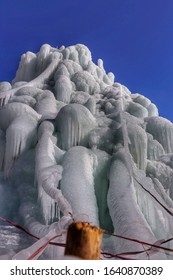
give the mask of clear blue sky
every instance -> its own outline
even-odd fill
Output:
[[[70,45],[78,43],[86,44],[90,48],[95,62],[99,58],[103,58],[105,69],[114,73],[117,81],[124,84],[134,93],[138,92],[146,96],[158,106],[160,115],[173,121],[173,0],[62,0],[0,0],[0,81],[9,81],[14,77],[19,61],[21,54],[29,50],[35,52],[37,52],[42,44],[48,43],[53,46]]]

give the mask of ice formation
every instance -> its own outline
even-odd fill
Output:
[[[0,82],[0,214],[1,218],[0,235],[0,259],[33,259],[37,258],[54,259],[64,259],[64,247],[49,245],[51,241],[65,243],[67,227],[73,220],[86,220],[93,225],[99,226],[105,231],[102,247],[102,259],[106,258],[106,254],[113,254],[115,259],[125,253],[126,258],[143,259],[173,259],[171,252],[173,232],[173,123],[159,116],[157,108],[149,99],[138,93],[131,93],[129,89],[116,81],[113,73],[106,73],[101,59],[95,64],[88,48],[81,44],[67,47],[54,48],[45,43],[37,54],[30,52],[22,55],[16,75],[12,82]],[[20,240],[15,248],[10,241],[5,250],[3,232],[8,231],[8,235],[15,239],[13,229],[5,223],[4,219],[10,220],[21,225],[32,235],[36,236],[39,240],[32,238],[30,243],[23,246]],[[169,249],[163,250],[159,246]]]

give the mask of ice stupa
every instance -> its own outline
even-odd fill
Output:
[[[173,259],[171,252],[173,232],[173,123],[159,116],[157,108],[149,99],[138,93],[131,93],[129,89],[115,80],[113,73],[106,73],[101,59],[95,64],[88,48],[82,44],[66,47],[55,48],[45,43],[37,54],[30,52],[22,55],[16,75],[12,82],[0,82],[0,214],[1,218],[0,235],[0,258],[27,259],[36,258],[63,259],[64,247],[48,245],[43,256],[41,253],[32,255],[41,245],[55,238],[54,242],[65,243],[67,226],[75,219],[87,221],[93,225],[100,226],[105,232],[102,247],[102,258],[109,256],[116,258],[151,259]],[[23,237],[7,224],[7,219],[19,224],[31,234],[37,237],[39,241],[30,237],[30,243],[21,241]],[[11,240],[5,250],[3,234],[5,230],[7,239]],[[17,242],[15,247],[11,245],[13,241]]]

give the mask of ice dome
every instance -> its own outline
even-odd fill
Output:
[[[173,255],[169,249],[173,248],[173,166],[172,162],[173,154],[173,124],[159,115],[157,108],[148,98],[139,93],[133,93],[125,86],[116,81],[113,73],[107,73],[100,58],[96,65],[92,60],[91,52],[85,45],[79,44],[72,46],[56,48],[45,43],[37,53],[28,52],[22,55],[16,75],[11,83],[2,80],[0,84],[0,215],[3,222],[0,228],[0,258],[27,259],[32,257],[34,251],[49,240],[56,234],[62,234],[56,238],[56,242],[65,243],[67,227],[72,222],[72,218],[87,221],[92,225],[100,226],[104,231],[102,246],[102,259],[111,256],[115,259],[121,258],[123,253],[125,258],[144,259],[173,259]],[[5,223],[5,219],[20,224],[26,231],[40,239],[39,241],[33,240],[25,246],[19,241],[17,247],[13,248],[11,240],[5,253],[3,247],[2,228],[8,230],[10,235],[11,228]],[[39,254],[34,258],[53,259],[64,259],[64,248],[48,245],[43,255]]]

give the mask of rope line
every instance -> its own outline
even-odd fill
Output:
[[[170,252],[173,252],[173,249],[168,248],[153,244],[143,241],[136,239],[123,236],[106,232],[105,230],[104,233],[105,234],[126,240],[141,244],[142,245],[146,245],[152,247],[148,249],[143,251],[129,252],[125,252],[114,255],[106,252],[103,252],[103,254],[108,255],[112,257],[121,257],[122,259],[121,255],[136,255],[145,252],[150,251],[153,247],[158,249]],[[1,220],[19,229],[28,235],[38,240],[41,239],[32,234],[24,228],[18,224],[14,222],[9,221],[9,220],[4,218],[0,216],[0,220]],[[47,242],[51,245],[57,246],[64,247],[67,245],[63,243],[58,243],[54,242],[50,241],[52,242]],[[170,238],[161,242],[160,244],[164,244],[173,240],[173,237]],[[47,243],[46,247],[48,245]]]
[[[139,185],[148,193],[154,198],[155,201],[156,199],[157,203],[160,203],[158,204],[162,206],[162,209],[163,207],[165,211],[172,216],[173,216],[173,212],[172,212],[159,201],[152,193],[148,190],[139,182],[135,176],[134,177],[134,178]]]
[[[173,252],[173,249],[168,248],[159,246],[160,245],[152,244],[147,242],[132,238],[121,236],[122,235],[111,234],[107,232],[105,232],[105,234],[119,238],[126,240],[136,242],[134,243],[138,243],[142,245],[147,245],[151,247],[153,247],[159,249],[165,250],[171,252]],[[172,240],[173,240],[173,238],[171,238],[167,240],[160,244],[162,244],[168,242]]]
[[[40,253],[50,244],[52,240],[56,239],[58,237],[62,236],[62,234],[58,235],[57,235],[53,237],[47,242],[35,251],[27,260],[31,260],[35,258],[33,257],[35,257]]]
[[[0,216],[0,220],[1,220],[11,225],[12,226],[13,226],[19,229],[28,235],[38,240],[40,239],[40,238],[34,235],[20,225],[14,222],[9,221],[9,220],[4,218]],[[65,244],[61,243],[51,242],[48,244],[56,246],[65,247]]]

